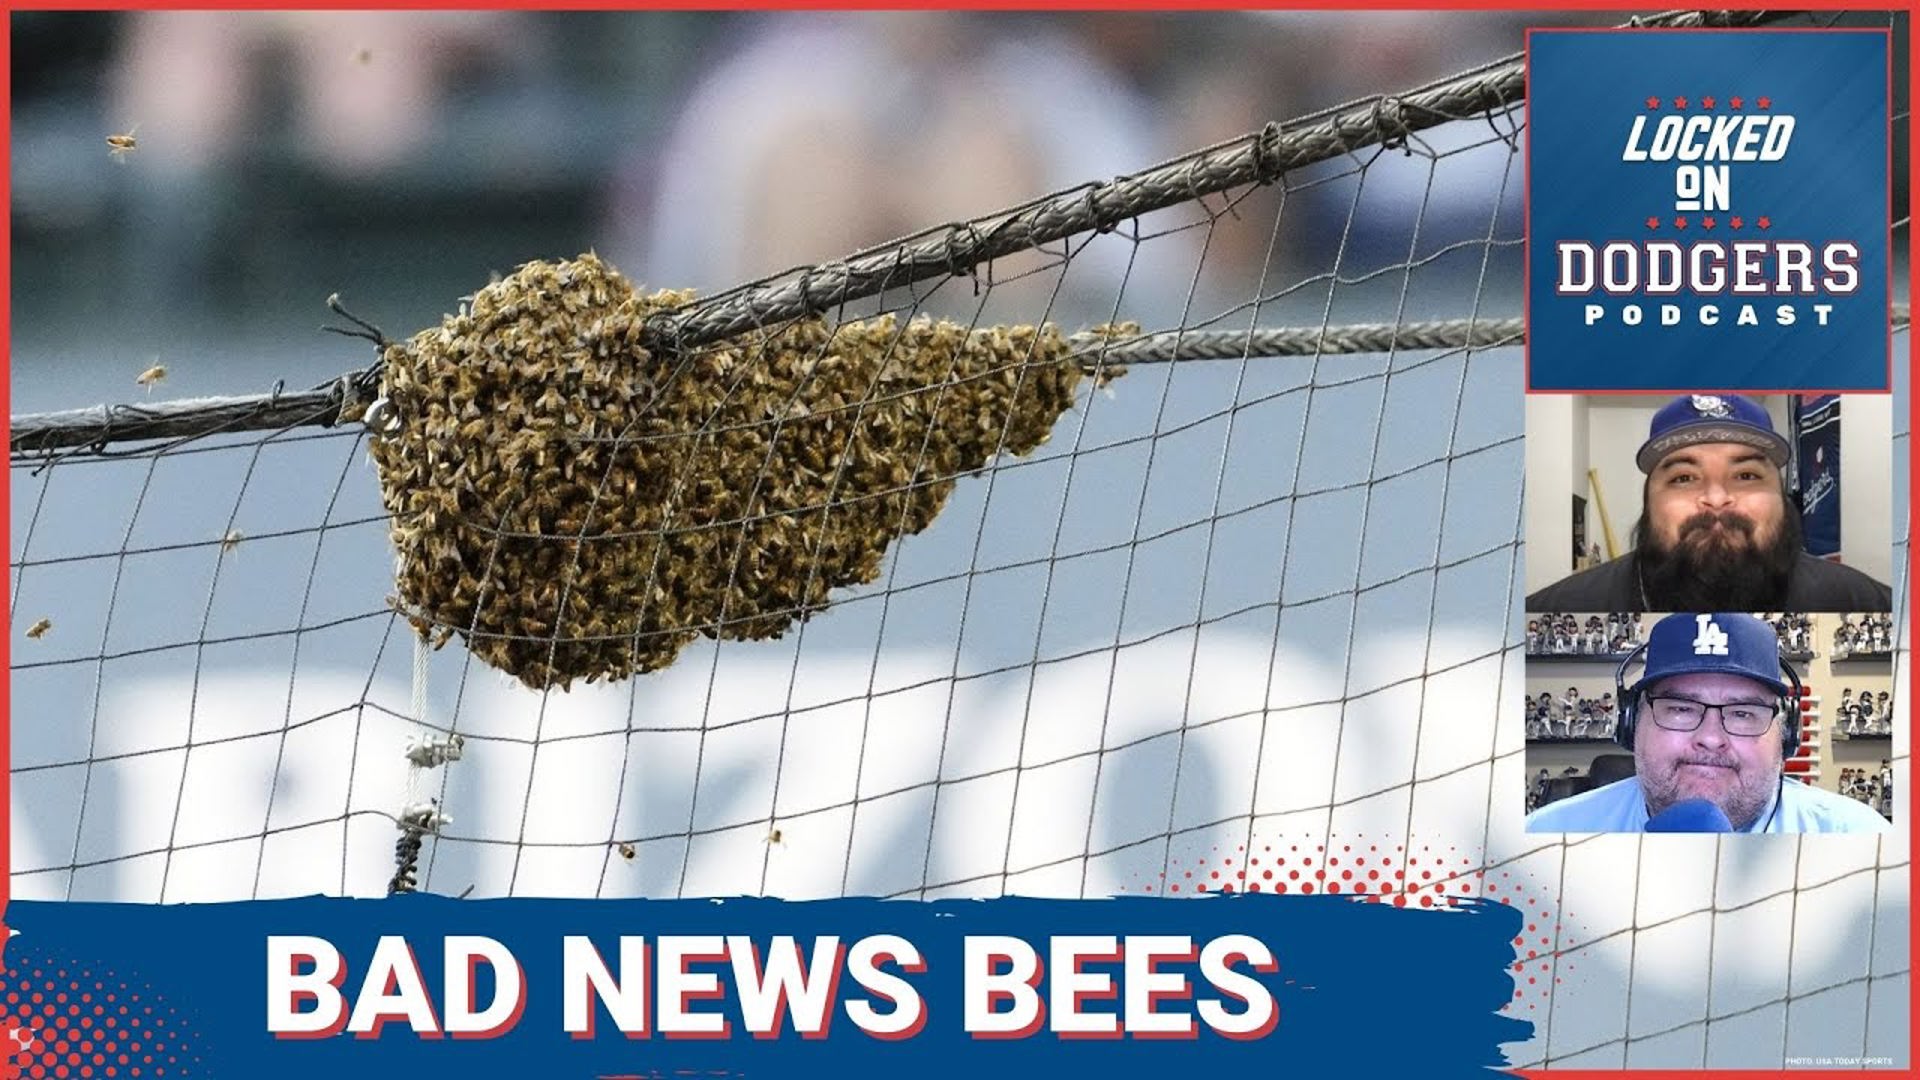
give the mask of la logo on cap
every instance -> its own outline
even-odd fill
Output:
[[[1718,419],[1724,419],[1730,417],[1731,411],[1724,399],[1715,395],[1692,395],[1692,403],[1695,410],[1703,416]]]
[[[1700,614],[1696,616],[1698,631],[1693,643],[1695,655],[1728,655],[1728,635],[1714,622],[1711,614]],[[1701,399],[1696,398],[1696,403]]]

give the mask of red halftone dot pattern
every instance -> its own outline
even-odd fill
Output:
[[[1337,896],[1357,902],[1389,904],[1403,908],[1442,909],[1461,898],[1481,898],[1505,904],[1521,913],[1525,928],[1513,941],[1515,993],[1508,1011],[1537,1012],[1550,1001],[1552,989],[1576,966],[1562,955],[1573,938],[1569,914],[1556,911],[1549,891],[1522,871],[1506,868],[1486,869],[1479,858],[1451,844],[1409,844],[1402,839],[1359,836],[1266,837],[1252,845],[1214,846],[1187,865],[1174,858],[1154,882],[1139,886],[1140,893],[1189,896],[1237,892]]]
[[[0,975],[0,1080],[117,1080],[122,1077],[180,1078],[204,1075],[193,1034],[171,1006],[155,998],[151,986],[132,984],[111,973],[19,962]]]
[[[1524,1014],[1539,1014],[1550,1004],[1553,987],[1578,966],[1561,954],[1570,939],[1571,914],[1556,910],[1554,899],[1540,883],[1521,872],[1504,869],[1487,872],[1487,894],[1520,912],[1524,923],[1511,942],[1515,957],[1509,969],[1516,987],[1507,1011]]]
[[[1368,901],[1408,906],[1408,898],[1426,894],[1434,898],[1429,907],[1449,897],[1486,895],[1498,899],[1498,885],[1490,892],[1475,859],[1453,848],[1428,845],[1409,852],[1403,843],[1357,836],[1326,839],[1311,837],[1257,843],[1250,852],[1244,844],[1229,849],[1216,845],[1186,864],[1174,857],[1154,881],[1122,890],[1147,894],[1251,892],[1279,892],[1277,884],[1287,883],[1289,893],[1306,893],[1305,883],[1315,883],[1315,891],[1361,897]],[[1178,890],[1174,883],[1193,882]]]

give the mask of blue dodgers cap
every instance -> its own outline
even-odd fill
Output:
[[[1639,681],[1628,690],[1635,694],[1654,681],[1677,675],[1703,673],[1721,673],[1742,676],[1765,684],[1781,695],[1789,691],[1781,670],[1778,634],[1766,621],[1746,613],[1679,613],[1666,616],[1653,626],[1646,649],[1646,666]]]
[[[1776,467],[1784,467],[1789,457],[1789,444],[1774,430],[1771,418],[1763,406],[1748,398],[1731,395],[1685,395],[1674,400],[1654,414],[1649,429],[1649,436],[1636,455],[1636,463],[1642,473],[1650,473],[1669,453],[1686,446],[1707,443],[1737,443],[1760,449]]]

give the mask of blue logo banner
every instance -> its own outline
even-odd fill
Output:
[[[1499,1014],[1516,994],[1511,968],[1523,919],[1512,907],[1463,897],[1431,911],[1343,897],[1242,895],[1200,900],[783,901],[760,899],[658,901],[458,900],[427,896],[159,906],[16,902],[9,906],[4,993],[9,1076],[169,1077],[515,1075],[603,1077],[842,1075],[1055,1076],[1082,1069],[1113,1076],[1162,1075],[1175,1068],[1278,1068],[1301,1075],[1371,1074],[1476,1077],[1505,1063],[1499,1044],[1529,1039],[1532,1025]]]
[[[1832,394],[1797,400],[1795,420],[1797,466],[1805,549],[1812,554],[1824,557],[1839,557],[1842,551],[1841,520],[1840,424],[1841,416],[1840,398]]]
[[[1751,391],[1888,389],[1890,376],[1888,35],[1880,31],[1616,31],[1532,31],[1528,43],[1528,369],[1530,390]]]

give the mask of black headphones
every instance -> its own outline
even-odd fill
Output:
[[[1623,659],[1616,670],[1615,681],[1619,718],[1614,731],[1614,741],[1629,752],[1635,750],[1635,731],[1641,692],[1629,693],[1626,687],[1626,673],[1631,664],[1645,655],[1648,645],[1643,642]],[[1790,663],[1781,658],[1779,665],[1790,686],[1790,694],[1779,699],[1778,709],[1782,732],[1783,759],[1792,759],[1801,743],[1801,703],[1803,688],[1799,676]]]

